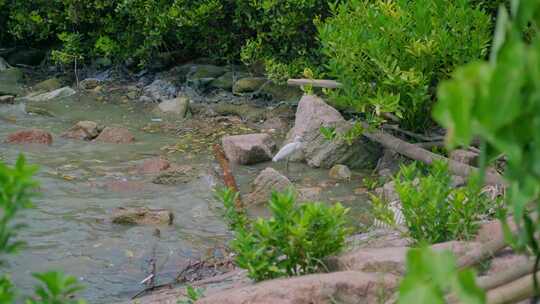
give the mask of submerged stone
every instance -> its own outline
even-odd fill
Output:
[[[129,208],[121,207],[113,210],[112,218],[112,222],[116,224],[131,225],[171,225],[174,220],[174,215],[171,211],[164,209],[152,209],[144,207],[136,208]]]
[[[134,137],[128,129],[123,127],[106,127],[99,135],[95,140],[95,141],[108,143],[121,144],[133,143],[135,139]]]
[[[51,145],[53,141],[53,137],[49,132],[39,129],[25,129],[27,130],[22,130],[9,134],[6,139],[6,143],[13,144],[40,144]]]

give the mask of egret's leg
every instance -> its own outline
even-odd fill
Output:
[[[287,157],[286,160],[286,175],[290,174],[289,173],[289,157]]]

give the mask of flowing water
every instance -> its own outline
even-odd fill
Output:
[[[168,154],[170,160],[195,167],[199,173],[190,183],[172,186],[153,184],[136,170],[143,160],[163,154],[161,147],[177,143],[178,136],[165,133],[151,133],[143,130],[145,126],[157,124],[148,110],[132,104],[110,104],[98,102],[90,97],[84,97],[80,100],[68,99],[30,105],[42,115],[31,115],[26,113],[24,104],[0,105],[0,160],[12,164],[19,153],[24,152],[29,162],[40,166],[37,176],[41,186],[41,196],[34,201],[37,208],[23,212],[22,221],[28,225],[18,236],[27,242],[27,247],[15,258],[11,258],[1,270],[10,274],[20,289],[27,293],[35,286],[31,273],[57,269],[75,276],[87,287],[81,294],[89,303],[113,303],[127,300],[144,287],[138,283],[148,275],[151,260],[157,261],[159,279],[162,283],[171,279],[190,259],[212,254],[214,248],[224,245],[230,236],[221,217],[220,203],[213,198],[212,190],[216,182],[212,174],[212,154],[201,151]],[[137,139],[136,143],[120,145],[62,139],[58,135],[80,120],[92,120],[105,125],[121,125],[129,128]],[[157,234],[156,227],[115,225],[110,222],[110,211],[117,207],[137,207],[142,206],[170,209],[175,215],[174,225],[161,226]],[[1,143],[10,132],[31,127],[41,128],[55,134],[52,146],[20,146]],[[353,214],[365,217],[365,197],[346,196],[360,185],[357,181],[349,184],[332,184],[324,190],[323,198],[333,200],[345,197],[348,205],[353,207]],[[291,175],[305,184],[318,185],[326,180],[327,171],[310,169],[299,163],[291,166]],[[261,164],[256,166],[235,168],[235,174],[243,191],[249,190],[249,183],[259,171],[270,164]],[[131,183],[125,190],[108,187],[112,182]],[[278,163],[277,168],[283,171],[283,165]]]

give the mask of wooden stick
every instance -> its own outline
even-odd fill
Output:
[[[342,84],[336,81],[330,80],[324,80],[302,79],[289,79],[287,82],[288,85],[293,86],[299,86],[310,85],[314,87],[329,88],[333,88],[333,89],[342,87]]]
[[[535,288],[534,289],[533,276],[535,274],[530,274],[510,283],[489,291],[486,296],[488,304],[516,303],[534,296]],[[539,271],[536,275],[540,275]]]
[[[442,160],[448,163],[449,169],[452,173],[460,176],[467,177],[472,173],[478,171],[478,169],[463,163],[452,160],[440,155],[431,152],[420,147],[402,140],[380,130],[375,130],[371,131],[372,128],[366,123],[361,123],[365,130],[363,134],[367,138],[380,144],[386,148],[393,150],[405,156],[415,160],[421,161],[427,164],[431,164],[437,160]],[[504,185],[503,179],[499,174],[491,172],[485,172],[485,181],[487,184],[500,185]]]
[[[223,177],[225,186],[229,188],[238,193],[237,198],[235,204],[236,209],[240,211],[244,209],[243,204],[240,198],[239,191],[237,184],[230,168],[229,163],[222,148],[219,144],[215,144],[213,147],[215,159],[219,162],[223,172]]]

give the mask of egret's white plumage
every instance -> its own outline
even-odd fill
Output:
[[[301,142],[301,138],[300,136],[296,136],[292,143],[287,144],[281,148],[273,158],[272,160],[273,162],[277,162],[284,159],[289,157],[293,153],[302,149],[303,143]]]

